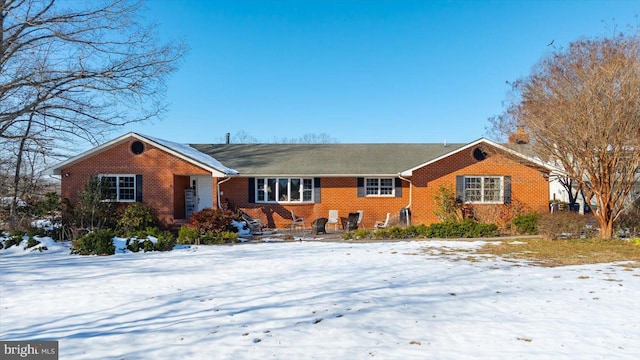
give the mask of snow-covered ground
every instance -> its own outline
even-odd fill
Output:
[[[480,246],[481,242],[427,241],[358,244],[302,241],[185,248],[163,253],[123,253],[106,257],[69,255],[69,248],[45,241],[48,251],[27,253],[9,249],[0,254],[0,340],[59,340],[60,359],[480,359],[635,359],[640,353],[640,269],[626,269],[616,264],[544,268],[486,257],[470,262],[463,251]]]

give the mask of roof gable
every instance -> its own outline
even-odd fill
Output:
[[[446,158],[457,153],[474,147],[483,143],[496,148],[507,153],[512,156],[526,161],[549,170],[557,170],[557,169],[539,159],[522,153],[511,148],[495,142],[485,138],[481,138],[469,143],[441,156],[431,159],[417,166],[408,169],[401,172],[401,176],[411,176],[414,171]]]
[[[222,176],[239,174],[236,170],[227,167],[214,158],[195,149],[190,146],[131,132],[89,150],[71,158],[61,163],[50,169],[50,172],[55,175],[60,175],[63,168],[80,161],[89,156],[95,155],[115,146],[128,139],[135,138],[141,141],[149,143],[162,150],[186,161],[212,172],[212,176]]]

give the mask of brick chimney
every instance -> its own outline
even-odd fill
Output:
[[[509,143],[512,144],[528,144],[530,140],[529,135],[525,132],[523,128],[518,128],[516,133],[510,135],[509,138]]]

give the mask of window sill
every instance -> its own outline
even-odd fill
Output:
[[[316,202],[312,201],[257,201],[254,203],[263,204],[279,204],[294,205],[298,205],[313,204]]]
[[[490,205],[503,204],[505,203],[500,201],[497,201],[493,202],[466,202],[463,204],[478,205]]]

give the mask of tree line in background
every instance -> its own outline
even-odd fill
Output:
[[[225,143],[227,142],[235,144],[271,143],[278,144],[325,144],[338,143],[339,140],[326,133],[308,133],[303,135],[298,138],[291,138],[283,137],[279,138],[275,137],[267,141],[261,140],[245,131],[242,130],[232,134],[229,132],[228,137],[218,139],[218,143]]]

